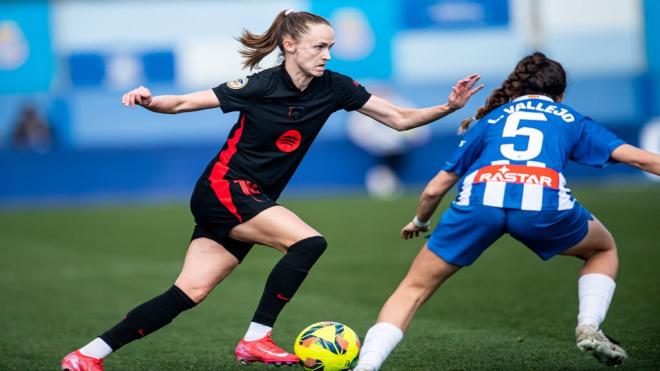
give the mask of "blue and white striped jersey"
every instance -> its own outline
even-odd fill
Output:
[[[613,162],[610,157],[611,151],[625,143],[598,123],[563,104],[554,102],[550,97],[536,95],[526,95],[495,109],[471,127],[443,169],[461,176],[458,193],[454,202],[458,205],[477,204],[505,208],[527,210],[564,210],[573,208],[574,200],[562,174],[568,160],[590,166],[604,167]]]

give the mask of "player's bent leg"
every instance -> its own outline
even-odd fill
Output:
[[[324,238],[320,236],[315,236],[298,241],[290,247],[284,257],[275,265],[266,282],[262,296],[247,332],[237,345],[235,351],[236,358],[243,363],[260,362],[279,365],[284,364],[290,365],[300,361],[296,355],[290,354],[279,347],[272,341],[271,331],[277,317],[285,305],[293,296],[307,275],[309,270],[326,248],[326,243]]]
[[[283,350],[272,341],[271,334],[272,328],[279,314],[287,302],[291,300],[312,267],[328,246],[326,240],[315,230],[302,221],[296,214],[281,206],[276,206],[263,211],[248,221],[233,228],[230,234],[231,238],[241,241],[271,246],[286,253],[275,266],[269,275],[262,296],[246,334],[236,346],[235,353],[238,360],[244,363],[259,362],[270,364],[291,364],[300,362],[298,357]]]
[[[578,324],[575,331],[577,347],[582,351],[592,353],[597,360],[606,365],[611,366],[620,364],[628,358],[627,353],[618,343],[603,333],[599,326],[604,320],[615,290],[614,278],[616,277],[618,268],[618,259],[616,245],[609,231],[595,218],[589,222],[587,235],[582,241],[562,253],[563,255],[574,256],[585,260],[578,282],[579,309],[578,318]]]
[[[236,240],[246,242],[270,246],[282,252],[286,252],[290,246],[299,241],[314,236],[321,236],[321,234],[307,224],[294,213],[282,206],[278,205],[267,209],[261,212],[251,219],[234,227],[230,232],[229,237]]]
[[[104,341],[115,351],[122,346],[132,341],[148,335],[168,324],[182,312],[193,307],[207,296],[213,288],[237,266],[238,260],[218,243],[206,238],[197,238],[190,243],[183,266],[182,270],[174,285],[164,293],[140,305],[129,312],[123,320],[99,337]]]
[[[61,362],[62,369],[71,371],[84,370],[102,370],[103,365],[102,360],[107,355],[132,341],[145,336],[168,324],[177,316],[184,311],[193,307],[204,299],[215,286],[237,266],[238,260],[217,243],[211,240],[203,238],[199,238],[192,241],[189,247],[182,270],[174,285],[162,294],[132,309],[123,320],[99,337],[80,349],[67,355]]]
[[[395,291],[386,302],[379,314],[376,324],[368,330],[361,350],[358,364],[354,370],[378,370],[382,364],[403,337],[403,333],[407,328],[417,310],[437,289],[444,282],[462,267],[447,262],[431,251],[425,245],[414,260],[407,274]]]
[[[186,255],[182,269],[174,284],[178,287],[196,303],[203,301],[214,288],[219,283],[237,267],[239,263],[238,259],[217,242],[206,238],[197,238],[191,242]]]
[[[431,251],[425,245],[418,254],[411,265],[407,274],[394,292],[386,302],[379,315],[377,321],[390,323],[405,331],[417,310],[436,290],[442,283],[460,269],[461,267],[447,262]]]
[[[562,255],[573,256],[582,259],[585,263],[580,273],[582,275],[593,273],[597,273],[606,275],[615,280],[618,269],[618,257],[616,245],[614,239],[610,233],[598,219],[594,218],[588,222],[588,231],[585,237],[576,245],[562,252]]]

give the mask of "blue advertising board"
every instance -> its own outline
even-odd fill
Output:
[[[48,91],[51,85],[54,69],[54,56],[51,45],[49,21],[49,6],[47,1],[27,1],[25,2],[0,2],[0,94],[15,93],[27,93]]]
[[[426,29],[424,28],[455,30],[460,29],[471,29],[487,27],[503,27],[509,25],[509,7],[508,0],[405,0],[400,3],[405,28],[410,29]]]
[[[397,3],[393,0],[371,1],[357,1],[340,0],[336,1],[313,1],[309,10],[324,17],[331,22],[335,33],[335,45],[332,50],[332,59],[329,64],[330,69],[346,74],[356,79],[387,79],[391,77],[392,65],[391,41],[398,27]]]

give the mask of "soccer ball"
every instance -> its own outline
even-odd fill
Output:
[[[329,321],[325,321],[312,324],[304,329],[297,337],[294,344],[294,352],[301,360],[301,364],[305,370],[316,370],[331,371],[348,370],[354,368],[357,364],[360,346],[360,341],[356,333],[346,325],[340,323]]]

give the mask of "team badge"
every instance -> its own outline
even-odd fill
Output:
[[[248,82],[248,77],[243,77],[245,78],[241,78],[230,81],[226,83],[227,87],[228,87],[235,90],[243,88]]]

